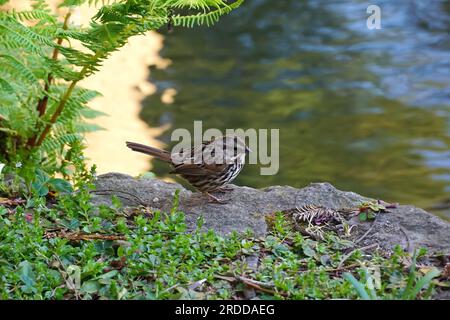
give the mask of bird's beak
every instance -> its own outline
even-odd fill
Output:
[[[246,154],[248,154],[253,151],[250,149],[250,148],[246,146],[245,149]]]

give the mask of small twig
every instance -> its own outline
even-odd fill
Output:
[[[126,240],[126,237],[122,235],[108,235],[95,233],[93,234],[87,234],[74,232],[66,233],[63,231],[61,232],[56,232],[54,235],[50,234],[46,237],[53,238],[57,237],[59,238],[63,238],[67,239],[71,241],[90,240]]]
[[[181,284],[178,283],[174,285],[168,288],[167,288],[160,292],[160,294],[162,294],[170,291],[176,288]]]
[[[197,288],[202,286],[207,280],[205,277],[204,279],[203,279],[196,281],[193,282],[188,285],[188,289],[190,290],[194,290],[197,289]]]
[[[223,280],[230,282],[235,282],[236,280],[236,278],[234,277],[224,276],[217,274],[215,274],[214,277],[218,279]]]
[[[64,270],[65,274],[60,270],[61,273],[64,278],[65,281],[70,285],[74,292],[75,296],[77,300],[80,300],[80,296],[75,284],[74,283],[72,279],[69,275],[67,270],[64,264],[57,254],[54,254],[54,257],[57,259]],[[67,277],[65,276],[66,274],[67,276]]]
[[[266,283],[252,279],[237,275],[235,278],[240,281],[246,282],[250,282],[259,286],[269,288],[274,288],[274,284],[272,283]]]
[[[368,236],[374,227],[375,225],[375,221],[374,221],[368,230],[359,238],[355,241],[354,240],[354,244],[356,244],[360,242]]]
[[[147,206],[148,204],[149,203],[145,203],[142,199],[135,195],[131,193],[119,190],[105,189],[101,189],[99,190],[94,190],[90,191],[90,193],[94,193],[102,195],[114,195],[114,193],[122,193],[130,196],[136,199],[137,203],[141,204],[139,205]],[[129,198],[127,198],[123,196],[117,195],[115,196],[120,197],[127,200],[132,200]]]
[[[287,294],[285,293],[278,292],[268,288],[274,288],[274,285],[257,281],[252,279],[246,278],[242,276],[236,276],[236,279],[242,282],[246,285],[259,291],[274,295],[279,294],[283,296],[287,296]]]
[[[399,228],[404,235],[406,239],[407,243],[407,249],[406,247],[407,252],[412,253],[410,241],[409,237],[406,231],[403,227],[399,226]]]
[[[246,285],[250,287],[259,291],[260,291],[274,295],[277,293],[276,291],[268,289],[265,288],[250,282],[243,281]],[[280,293],[282,295],[286,295],[281,293]]]
[[[354,268],[360,266],[360,264],[359,263],[355,263],[344,267],[332,268],[323,270],[326,272],[336,272],[343,271]]]
[[[363,247],[357,248],[353,250],[344,256],[341,260],[338,265],[338,269],[342,267],[343,263],[355,252],[359,250],[365,250],[378,246],[378,244],[376,243],[374,243]]]

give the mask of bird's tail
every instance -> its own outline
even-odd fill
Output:
[[[128,147],[134,151],[142,153],[153,156],[159,159],[167,162],[171,162],[171,154],[167,151],[148,146],[133,142],[126,142],[127,147]]]

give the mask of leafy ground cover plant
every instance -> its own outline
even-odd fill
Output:
[[[237,299],[258,297],[262,299],[427,299],[450,283],[441,268],[428,264],[423,251],[412,257],[399,247],[389,256],[378,250],[371,251],[353,250],[347,255],[348,245],[325,233],[323,242],[304,236],[295,230],[282,213],[276,214],[270,233],[265,237],[256,237],[250,232],[222,237],[211,231],[201,231],[202,219],[198,219],[198,230],[187,234],[183,213],[178,210],[176,199],[172,212],[161,212],[142,207],[131,209],[122,208],[117,198],[112,206],[93,207],[89,202],[90,181],[86,181],[78,196],[60,195],[52,205],[46,204],[42,197],[34,197],[21,202],[3,202],[0,211],[0,296],[4,299]]]

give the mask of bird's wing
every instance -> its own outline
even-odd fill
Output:
[[[204,163],[200,164],[182,164],[178,166],[172,171],[170,173],[180,174],[185,175],[199,176],[208,175],[213,175],[217,174],[221,172],[225,169],[226,165],[227,164],[207,164]]]

